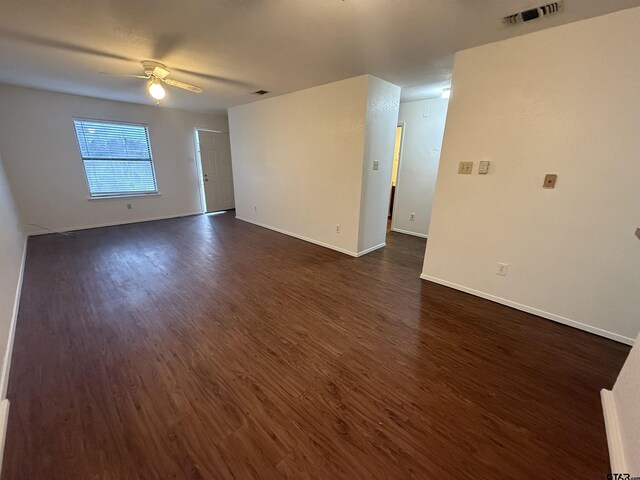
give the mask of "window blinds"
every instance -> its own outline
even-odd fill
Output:
[[[157,187],[150,147],[147,127],[143,125],[103,122],[87,120],[74,120],[75,129],[91,197],[97,197],[153,193],[157,192]]]

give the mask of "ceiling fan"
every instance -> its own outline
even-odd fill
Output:
[[[149,94],[155,99],[157,104],[165,97],[166,93],[162,83],[189,91],[195,93],[203,93],[202,88],[176,80],[168,78],[170,71],[161,63],[153,61],[142,61],[141,63],[144,71],[144,75],[113,74],[115,75],[138,78],[148,80],[147,87]]]

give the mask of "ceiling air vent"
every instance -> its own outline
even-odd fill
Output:
[[[252,94],[261,96],[269,93],[269,91],[265,90],[258,90],[254,92],[252,92]]]
[[[503,17],[503,23],[508,24],[515,24],[527,22],[558,13],[563,8],[563,1],[558,1],[529,9],[510,15]]]

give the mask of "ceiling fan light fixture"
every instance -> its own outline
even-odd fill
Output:
[[[149,93],[154,99],[159,100],[163,99],[166,95],[166,91],[158,80],[154,80],[149,83],[148,89]]]
[[[149,94],[156,102],[159,106],[160,100],[166,97],[166,91],[163,83],[168,85],[174,87],[198,94],[202,93],[203,89],[197,86],[193,85],[171,78],[167,78],[171,72],[162,64],[150,61],[143,61],[142,66],[144,71],[144,75],[116,74],[120,76],[140,78],[146,80],[147,89]]]

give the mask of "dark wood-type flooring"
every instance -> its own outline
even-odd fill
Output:
[[[9,388],[11,407],[2,476],[3,480],[178,479],[497,479],[606,478],[608,455],[598,390],[611,387],[629,350],[626,346],[419,279],[425,243],[422,239],[390,233],[387,248],[357,259],[233,219],[233,212],[82,231],[71,237],[52,235],[30,238]]]

